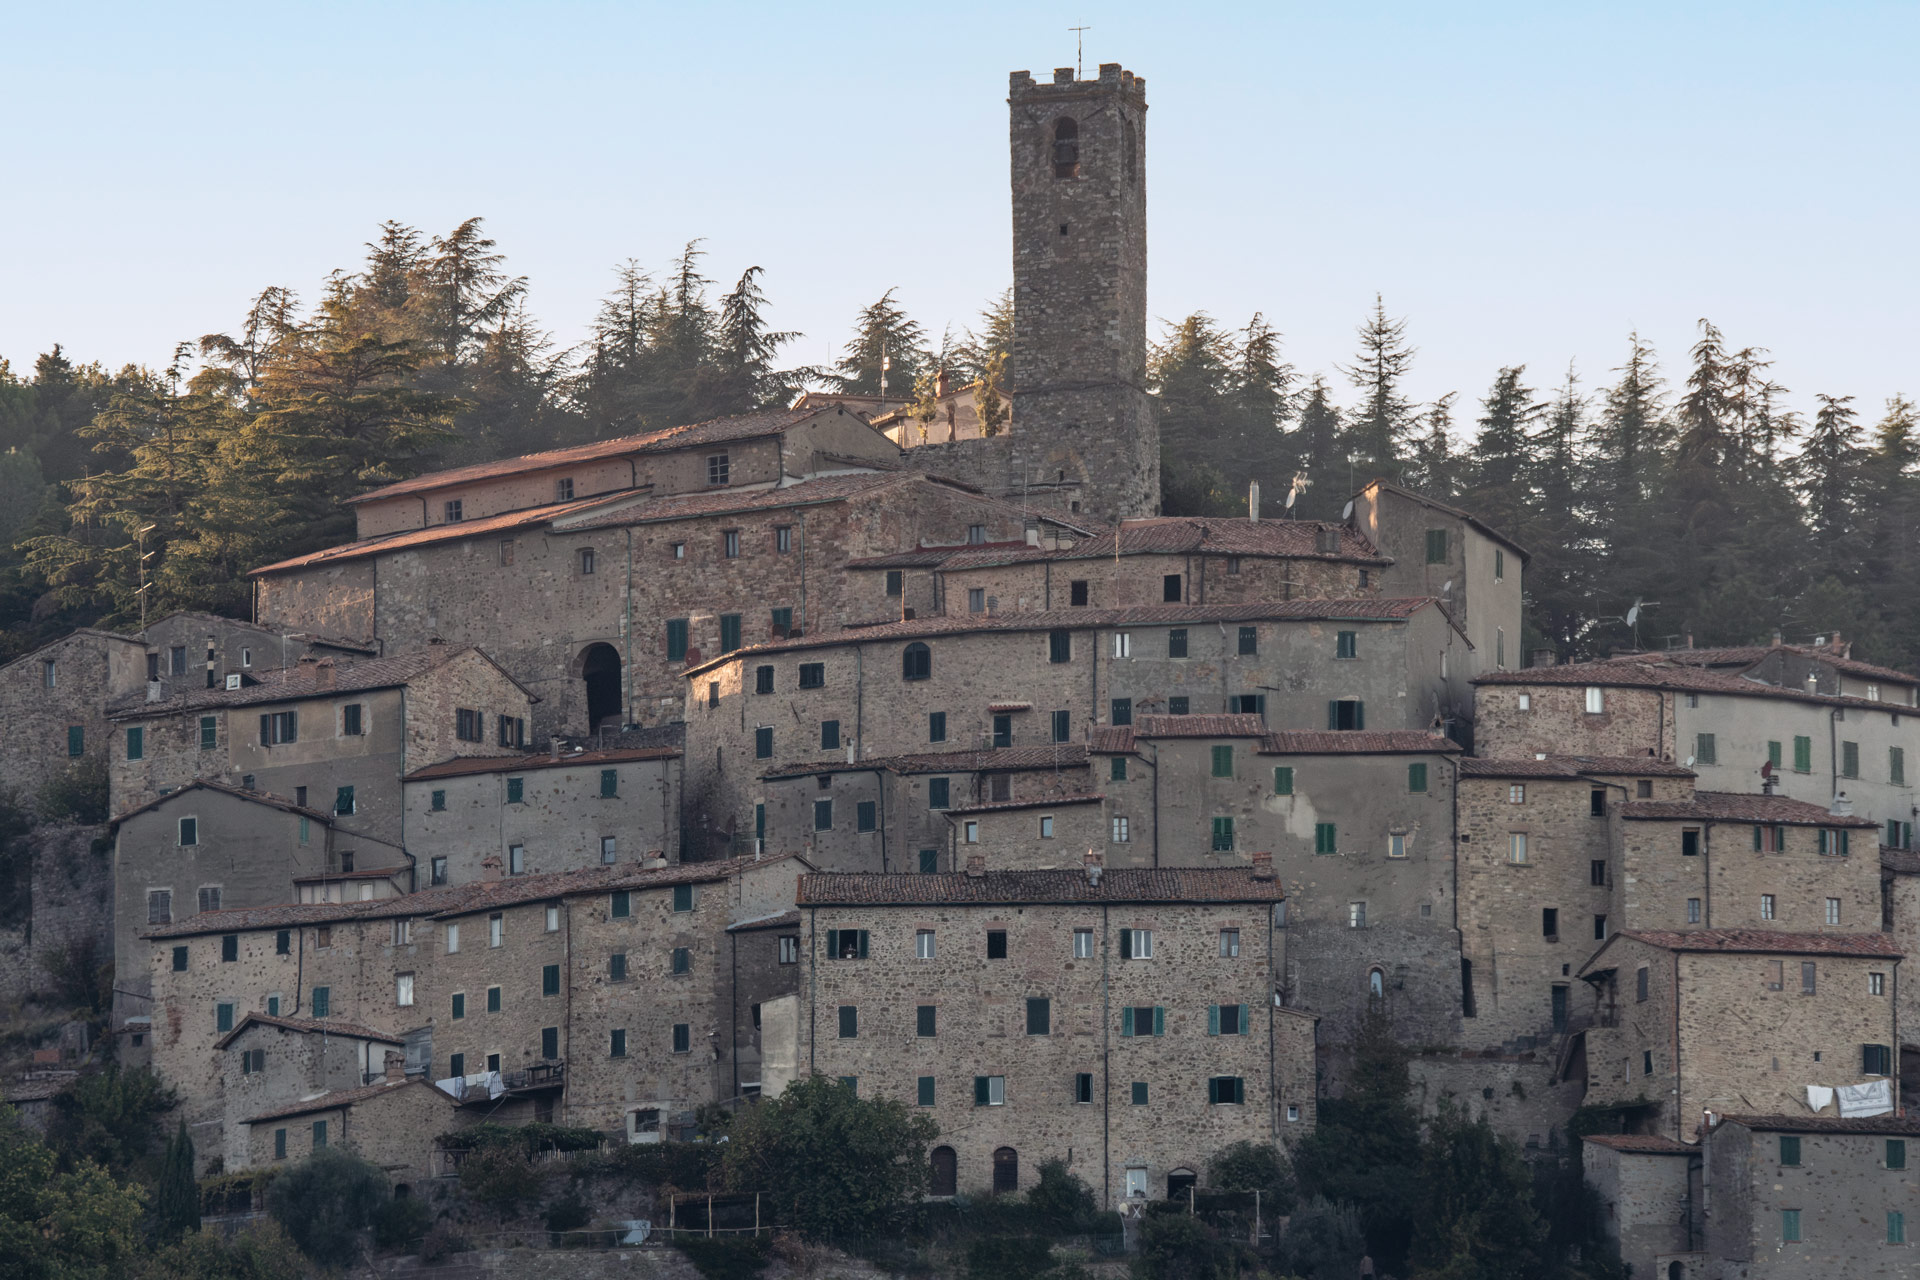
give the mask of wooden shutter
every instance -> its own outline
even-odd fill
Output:
[[[1152,1033],[1155,1037],[1164,1035],[1164,1008],[1160,1006],[1153,1006],[1153,1024]]]
[[[272,743],[272,718],[270,714],[263,714],[259,716],[260,728],[260,745],[269,747]]]
[[[1123,960],[1132,958],[1132,930],[1123,928],[1120,932],[1120,956]],[[1130,1010],[1127,1018],[1130,1024]],[[1131,1034],[1130,1030],[1125,1034]]]
[[[976,1106],[984,1106],[990,1104],[989,1078],[985,1076],[975,1076],[974,1081],[974,1100]]]
[[[1239,1007],[1239,1034],[1244,1035],[1250,1034],[1249,1028],[1250,1016],[1250,1006],[1242,1003]]]
[[[1211,1036],[1218,1036],[1220,1032],[1220,1005],[1208,1005],[1208,1029],[1207,1034]]]
[[[837,959],[839,955],[839,930],[831,929],[827,931],[827,959]]]
[[[865,960],[869,955],[869,932],[865,930],[859,930],[857,936],[857,957]]]
[[[1126,1037],[1131,1037],[1135,1035],[1134,1007],[1125,1005],[1122,1009],[1121,1028],[1121,1036]]]

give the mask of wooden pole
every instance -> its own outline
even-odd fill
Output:
[[[714,1236],[713,1202],[712,1194],[710,1192],[707,1197],[707,1211],[708,1215],[707,1236],[710,1240]]]
[[[754,1231],[757,1238],[760,1228],[760,1193],[756,1192],[755,1197],[755,1220]]]

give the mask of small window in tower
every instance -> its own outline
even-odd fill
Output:
[[[1053,152],[1054,172],[1057,179],[1077,178],[1079,173],[1078,123],[1071,118],[1064,117],[1055,122],[1053,134]],[[1066,231],[1063,225],[1062,234]]]

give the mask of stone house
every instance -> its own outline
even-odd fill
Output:
[[[12,727],[5,784],[31,802],[48,782],[84,760],[105,761],[111,728],[102,707],[112,696],[134,696],[143,686],[144,650],[138,637],[84,627],[0,666],[0,706]]]
[[[1313,1124],[1313,1018],[1276,1001],[1284,949],[1275,911],[1284,896],[1268,862],[1249,867],[1102,870],[1096,853],[1081,871],[987,870],[977,856],[961,874],[814,874],[799,881],[803,975],[798,991],[796,1071],[841,1078],[863,1097],[893,1098],[917,1107],[940,1125],[932,1172],[932,1194],[1025,1189],[1045,1159],[1064,1159],[1108,1205],[1177,1193],[1201,1175],[1211,1154],[1233,1141],[1288,1142]]]
[[[216,1056],[214,1083],[219,1101],[220,1131],[196,1135],[196,1146],[205,1157],[220,1156],[229,1171],[260,1162],[252,1152],[251,1118],[325,1095],[359,1089],[384,1077],[389,1052],[403,1069],[402,1038],[336,1018],[323,1020],[277,1016],[254,1010],[240,1017],[234,1028],[213,1043]],[[343,1137],[337,1124],[330,1129],[336,1142]]]
[[[839,568],[847,559],[891,551],[924,539],[1017,539],[1050,521],[956,483],[881,467],[883,457],[847,457],[863,434],[888,454],[898,450],[854,416],[832,409],[747,415],[752,438],[682,451],[726,479],[711,486],[630,488],[596,497],[475,515],[531,485],[546,493],[570,478],[545,454],[512,461],[524,474],[494,476],[477,490],[457,478],[471,467],[405,482],[443,486],[361,505],[412,507],[458,504],[462,519],[364,536],[358,541],[256,569],[257,616],[265,624],[320,627],[376,635],[388,653],[421,647],[434,638],[482,646],[542,699],[532,729],[537,737],[676,720],[681,710],[680,670],[690,661],[781,635],[900,615],[859,600]],[[835,441],[807,441],[832,423]]]
[[[1883,908],[1883,928],[1889,931],[1898,949],[1907,954],[1920,953],[1920,852],[1882,848],[1881,855]],[[1903,1091],[1920,1091],[1920,1016],[1920,984],[1910,983],[1897,988],[1895,1002],[1897,1021],[1902,1037],[1898,1067]]]
[[[114,905],[115,1025],[150,1013],[147,930],[207,912],[270,906],[297,900],[303,887],[343,901],[342,888],[351,882],[356,899],[363,880],[348,881],[353,875],[412,879],[406,854],[396,845],[338,830],[332,814],[265,793],[245,791],[210,779],[196,779],[114,819]]]
[[[1818,638],[1813,645],[1785,645],[1777,632],[1771,645],[1706,648],[1681,647],[1658,651],[1659,660],[1701,668],[1785,688],[1830,695],[1920,707],[1920,677],[1850,658],[1850,646],[1838,633]],[[1632,661],[1647,655],[1630,655],[1615,660]]]
[[[1763,767],[1776,793],[1824,808],[1843,795],[1855,813],[1883,827],[1887,844],[1910,848],[1919,773],[1911,762],[1920,757],[1920,716],[1902,703],[1781,686],[1674,661],[1664,654],[1485,674],[1475,682],[1476,749],[1483,755],[1513,757],[1539,752],[1633,756],[1647,754],[1688,765],[1706,790],[1747,793],[1763,790]]]
[[[1832,1087],[1890,1079],[1896,1034],[1894,1000],[1901,954],[1887,934],[1803,934],[1746,929],[1622,931],[1613,935],[1576,972],[1595,1000],[1592,1027],[1574,1036],[1567,1059],[1586,1074],[1586,1105],[1619,1109],[1633,1129],[1690,1141],[1702,1115],[1747,1106],[1782,1112],[1806,1106],[1808,1086]]]
[[[460,1095],[463,1113],[508,1122],[529,1118],[653,1133],[719,1096],[719,1082],[732,1076],[723,1010],[732,1006],[731,971],[720,964],[727,924],[789,908],[802,859],[770,858],[647,868],[632,863],[431,888],[400,897],[209,912],[146,931],[153,1005],[152,1066],[182,1093],[189,1127],[231,1125],[220,1080],[227,1067],[218,1045],[249,1014],[396,1029],[409,1072],[442,1081]],[[499,1085],[463,1091],[458,1083],[494,1074]]]
[[[294,668],[265,671],[234,689],[190,689],[159,701],[122,701],[107,709],[114,730],[109,767],[114,808],[122,813],[197,779],[214,779],[245,790],[291,796],[297,805],[331,813],[340,832],[401,845],[405,837],[401,779],[405,774],[458,755],[515,755],[522,751],[532,698],[479,649],[435,645],[394,657],[357,661],[303,659]]]
[[[733,1071],[725,1086],[729,1098],[762,1096],[768,1068],[780,1069],[766,1054],[769,1025],[766,1011],[784,1001],[790,1005],[799,990],[801,917],[796,909],[789,909],[738,921],[727,928],[728,953],[725,963],[730,977],[730,1043],[727,1055]],[[791,1061],[785,1078],[791,1078]]]
[[[759,645],[687,669],[688,817],[737,836],[752,829],[753,804],[765,801],[745,784],[744,769],[862,761],[952,744],[983,749],[1086,742],[1088,730],[1152,713],[1255,714],[1271,729],[1428,729],[1448,721],[1463,683],[1456,660],[1466,642],[1433,600],[1374,599],[1201,606],[1165,605],[1123,610],[1083,610],[919,619]]]
[[[872,606],[871,616],[900,616],[903,606],[921,615],[1042,611],[1082,607],[1109,609],[1169,603],[1236,604],[1311,598],[1361,598],[1378,593],[1379,573],[1390,563],[1349,526],[1317,522],[1214,517],[1156,517],[1129,520],[1090,537],[972,546],[923,547],[849,562],[847,568]]]
[[[1079,742],[978,750],[932,751],[857,760],[785,765],[761,776],[761,799],[755,802],[752,830],[760,848],[770,851],[804,851],[815,866],[832,871],[936,871],[964,865],[965,853],[991,846],[998,866],[1030,866],[1057,857],[1060,865],[1078,866],[1085,848],[1104,845],[1097,794],[1090,789],[1087,748]],[[1041,822],[1053,815],[1058,825]]]
[[[1464,660],[1476,674],[1522,667],[1523,572],[1531,553],[1470,513],[1377,478],[1353,496],[1348,526],[1388,564],[1377,571],[1378,589],[1385,596],[1441,598],[1472,646]]]
[[[1829,1277],[1909,1277],[1920,1267],[1920,1245],[1911,1234],[1920,1210],[1920,1119],[1888,1115],[1849,1119],[1825,1116],[1736,1114],[1720,1116],[1701,1142],[1706,1254],[1713,1270],[1697,1272],[1714,1280],[1825,1280]]]
[[[330,657],[355,660],[378,656],[378,646],[370,641],[282,631],[250,622],[197,611],[179,611],[148,625],[138,636],[146,645],[145,672],[148,698],[159,702],[190,690],[222,688],[231,674],[247,678],[258,672],[294,666],[300,659]]]
[[[1632,1275],[1660,1280],[1706,1280],[1708,1256],[1700,1251],[1703,1243],[1702,1199],[1695,1191],[1701,1172],[1702,1148],[1653,1134],[1589,1134],[1580,1139],[1584,1179],[1604,1211],[1600,1224]]]
[[[403,781],[408,849],[420,868],[419,886],[468,883],[483,878],[486,858],[497,858],[506,875],[540,874],[663,856],[678,861],[682,755],[677,748],[655,747],[526,755],[454,758],[413,770]]]
[[[344,1146],[383,1169],[399,1194],[418,1180],[438,1175],[435,1139],[447,1132],[477,1122],[450,1095],[425,1079],[407,1078],[401,1070],[397,1055],[390,1055],[386,1074],[367,1084],[300,1100],[248,1117],[245,1168],[299,1160],[326,1146]]]

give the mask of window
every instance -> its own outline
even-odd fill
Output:
[[[356,812],[355,788],[351,785],[337,787],[336,798],[333,810],[337,816],[350,816]]]
[[[1717,764],[1716,743],[1716,735],[1709,733],[1698,733],[1696,737],[1696,762],[1705,765]]]
[[[924,960],[930,960],[936,958],[936,949],[935,932],[930,929],[916,930],[915,941],[915,954],[917,959]]]
[[[1275,795],[1294,795],[1294,769],[1290,766],[1281,766],[1274,769],[1274,782],[1273,787]]]
[[[557,1027],[548,1027],[541,1030],[541,1057],[549,1062],[559,1059],[559,1033]]]
[[[738,530],[728,530],[723,532],[723,556],[730,559],[740,557],[740,534]]]
[[[184,817],[178,820],[178,844],[183,847],[197,845],[197,817]]]
[[[728,454],[722,453],[706,457],[708,486],[723,486],[729,483],[730,470]]]
[[[1084,606],[1088,604],[1089,596],[1089,583],[1085,580],[1072,580],[1069,585],[1070,589],[1070,606]]]
[[[1605,700],[1603,688],[1596,686],[1587,686],[1585,692],[1585,710],[1587,714],[1603,714],[1605,707]]]
[[[694,886],[690,884],[681,884],[673,887],[672,902],[672,911],[678,913],[691,912],[694,908],[694,901],[695,897]],[[863,933],[862,950],[862,956],[865,952],[864,938]]]
[[[950,779],[945,777],[933,777],[928,780],[928,809],[933,810],[944,810],[950,808]]]
[[[1070,663],[1072,654],[1072,639],[1071,632],[1065,629],[1053,629],[1048,634],[1048,661],[1053,664]]]
[[[1702,899],[1695,897],[1691,897],[1686,900],[1687,924],[1698,924],[1702,922]]]
[[[1072,935],[1072,954],[1075,959],[1082,959],[1091,958],[1093,954],[1094,934],[1092,928],[1076,928]]]
[[[829,929],[827,933],[827,955],[829,959],[840,960],[867,959],[869,952],[869,936],[867,930]]]
[[[1428,766],[1424,763],[1413,763],[1408,766],[1408,792],[1413,793],[1425,793],[1428,789]]]
[[[1649,967],[1644,965],[1637,968],[1636,973],[1636,1002],[1645,1002],[1649,999],[1650,971]]]
[[[1528,860],[1528,838],[1527,833],[1519,832],[1511,832],[1509,836],[1509,862],[1513,864],[1525,864]]]
[[[1113,816],[1111,823],[1111,838],[1113,843],[1130,843],[1130,818],[1125,816]]]
[[[1889,774],[1890,782],[1895,785],[1905,785],[1904,749],[1900,747],[1889,747]]]
[[[330,1016],[330,987],[316,986],[311,991],[309,1005],[313,1018],[325,1018]]]
[[[1805,960],[1801,965],[1801,994],[1806,995],[1815,995],[1817,988],[1817,967],[1815,962]]]
[[[890,597],[900,597],[903,593],[903,573],[899,570],[887,570],[885,577],[885,594]]]
[[[1845,829],[1832,830],[1821,829],[1819,833],[1819,853],[1823,855],[1839,856],[1844,857],[1850,854],[1850,832]]]
[[[1776,919],[1776,899],[1774,894],[1763,894],[1760,898],[1760,918],[1765,921],[1770,921]]]
[[[1229,816],[1217,816],[1212,819],[1212,838],[1211,847],[1212,851],[1227,852],[1234,848],[1234,819]]]
[[[1907,1168],[1906,1157],[1906,1141],[1901,1139],[1886,1139],[1884,1165],[1889,1170],[1901,1170]]]
[[[1093,1100],[1093,1077],[1091,1073],[1077,1073],[1074,1080],[1073,1101],[1078,1104],[1089,1105]]]
[[[1237,654],[1241,656],[1255,656],[1258,652],[1258,630],[1256,626],[1240,626],[1237,630]]]
[[[1189,714],[1189,698],[1185,696],[1170,696],[1168,700],[1168,714],[1182,716]]]
[[[1135,1081],[1130,1083],[1130,1104],[1136,1106],[1149,1106],[1149,1082]]]
[[[1049,839],[1054,836],[1054,820],[1051,815],[1040,817],[1040,838]]]
[[[78,757],[84,754],[84,743],[85,737],[84,726],[74,725],[67,728],[67,751],[69,757]],[[202,738],[203,748],[207,746],[205,739],[205,723],[203,719]]]
[[[935,1077],[929,1076],[921,1076],[916,1078],[916,1104],[923,1107],[931,1107],[935,1105]]]
[[[875,801],[859,801],[856,806],[856,831],[864,833],[871,833],[877,829],[877,806]]]
[[[938,872],[939,853],[937,849],[923,849],[918,852],[919,864],[919,869],[922,874],[933,874]]]
[[[1153,954],[1153,937],[1151,929],[1124,928],[1119,931],[1121,959],[1151,959]]]
[[[1354,929],[1363,929],[1367,927],[1365,902],[1350,902],[1349,907],[1349,928]]]
[[[488,923],[490,948],[497,948],[503,945],[503,915],[499,913],[490,914]]]
[[[1364,707],[1360,700],[1349,699],[1330,701],[1328,705],[1328,726],[1329,730],[1355,731],[1364,729]]]
[[[1167,632],[1168,642],[1168,658],[1186,658],[1188,654],[1188,631],[1184,628],[1172,628]]]
[[[1426,561],[1430,564],[1446,564],[1448,559],[1448,531],[1444,529],[1431,529],[1426,531]]]
[[[1506,668],[1506,658],[1505,633],[1503,628],[1496,628],[1495,665],[1499,668]]]
[[[1841,899],[1829,896],[1825,901],[1825,924],[1835,927],[1841,923],[1840,918]]]
[[[906,646],[902,653],[902,675],[904,680],[911,681],[930,679],[931,671],[931,657],[929,648],[925,643],[916,642]]]
[[[838,1038],[858,1038],[858,1011],[856,1006],[842,1005],[837,1007],[838,1029]]]
[[[1504,581],[1504,551],[1496,548],[1494,552],[1494,578],[1496,582]]]
[[[1218,778],[1234,778],[1233,747],[1230,745],[1214,745],[1211,749],[1211,768],[1212,776]]]
[[[222,889],[218,886],[203,886],[198,889],[198,911],[202,913],[221,911]]]
[[[1528,693],[1522,693],[1517,696],[1517,710],[1524,712],[1530,711],[1531,707],[1531,695]]]
[[[1063,743],[1071,741],[1070,710],[1056,710],[1051,715],[1051,727],[1052,735],[1051,740],[1056,743]]]
[[[963,843],[974,844],[979,842],[979,823],[973,820],[969,820],[963,823]]]
[[[1801,1137],[1783,1135],[1778,1138],[1779,1165],[1790,1167],[1801,1166],[1802,1142]]]
[[[1007,934],[1005,930],[987,930],[986,935],[986,958],[991,959],[1005,959],[1007,955]]]
[[[1209,1023],[1208,1034],[1213,1035],[1246,1035],[1249,1029],[1248,1005],[1209,1005]]]
[[[1357,657],[1357,633],[1352,631],[1339,631],[1336,636],[1336,659],[1353,659]]]
[[[947,739],[947,721],[945,712],[929,712],[928,717],[928,742],[933,743],[944,743]]]
[[[1595,941],[1604,941],[1607,936],[1607,916],[1603,914],[1594,914],[1593,919],[1593,937]]]
[[[1524,804],[1526,797],[1525,784],[1509,784],[1508,802],[1515,805]]]
[[[820,725],[820,750],[837,750],[840,746],[840,722],[836,720],[823,720]]]
[[[1869,994],[1876,996],[1885,996],[1885,974],[1878,972],[1870,972],[1868,976]]]
[[[1131,638],[1130,633],[1122,632],[1114,632],[1111,637],[1111,656],[1116,659],[1126,659],[1131,657]]]
[[[1210,1104],[1219,1105],[1244,1104],[1244,1081],[1242,1077],[1232,1076],[1209,1077],[1208,1088],[1208,1099]]]
[[[42,664],[43,674],[43,688],[57,688],[57,660],[43,660]]]
[[[1904,1225],[1904,1213],[1900,1211],[1888,1211],[1886,1215],[1887,1227],[1887,1244],[1905,1244]]]
[[[833,821],[832,817],[833,807],[833,801],[829,798],[816,800],[813,805],[814,831],[826,831],[832,829]]]
[[[1558,910],[1554,908],[1543,908],[1541,913],[1542,919],[1542,937],[1551,940],[1557,940],[1558,934]]]
[[[1643,1069],[1643,1075],[1651,1075],[1653,1071],[1653,1056],[1651,1050],[1644,1050],[1642,1063]]]
[[[1050,1034],[1050,999],[1043,997],[1028,997],[1026,1001],[1026,1034],[1030,1036],[1046,1036]]]
[[[1892,1076],[1892,1051],[1890,1046],[1877,1044],[1863,1044],[1862,1049],[1862,1059],[1861,1074],[1873,1076]]]
[[[1784,962],[1778,959],[1767,961],[1767,970],[1766,989],[1773,991],[1781,991],[1784,987]]]
[[[974,1081],[974,1105],[979,1106],[1000,1106],[1005,1104],[1005,1080],[1003,1076],[975,1076]]]
[[[324,1149],[328,1144],[328,1121],[314,1121],[311,1126],[312,1140],[312,1146],[314,1150]],[[452,503],[448,505],[457,508],[459,503]]]
[[[741,647],[742,623],[742,614],[722,614],[719,619],[720,627],[719,650],[723,653],[730,652]]]
[[[798,935],[782,935],[778,941],[778,963],[783,964],[796,964],[798,960],[799,940]]]
[[[1121,1009],[1121,1033],[1123,1037],[1164,1036],[1164,1008],[1157,1006],[1128,1006]]]
[[[1794,758],[1793,763],[1794,772],[1810,774],[1812,766],[1812,740],[1810,736],[1796,736],[1793,741]]]
[[[144,759],[144,729],[140,727],[131,727],[126,730],[126,744],[127,760],[132,761]]]
[[[969,613],[983,613],[986,609],[985,588],[970,588],[967,593]]]
[[[1859,746],[1857,742],[1849,741],[1841,741],[1842,758],[1840,771],[1843,777],[1856,778],[1860,777],[1859,758]]]

